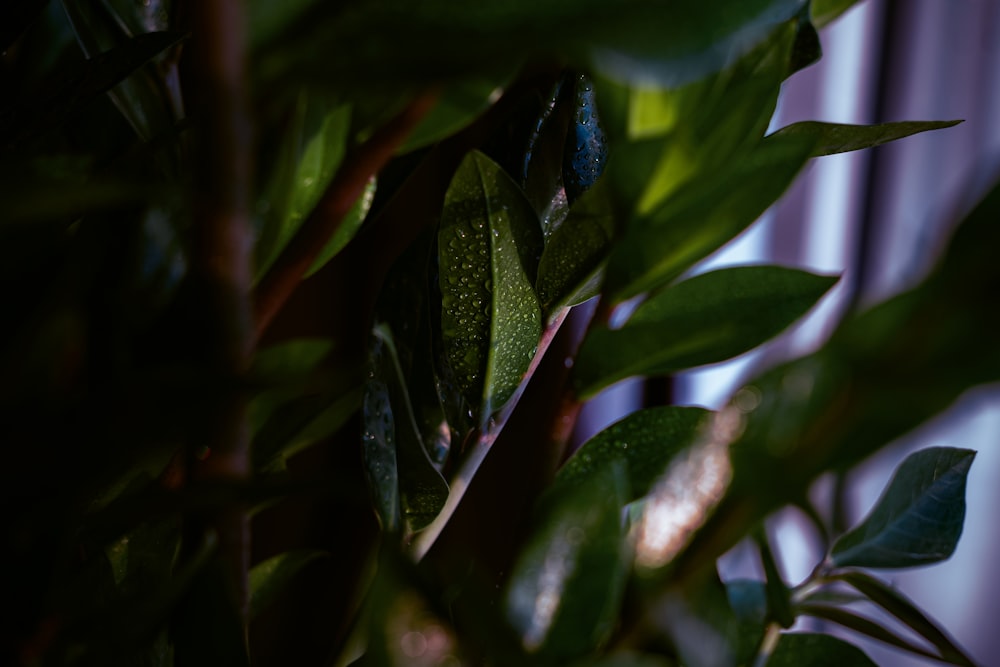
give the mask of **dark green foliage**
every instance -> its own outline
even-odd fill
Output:
[[[51,3],[11,0],[0,14],[0,283],[5,303],[0,338],[0,437],[3,444],[5,603],[16,615],[0,634],[0,662],[25,667],[61,665],[509,664],[608,667],[872,664],[861,651],[830,636],[781,632],[810,615],[920,655],[960,666],[974,663],[927,613],[860,567],[898,568],[934,563],[951,555],[961,534],[970,450],[935,448],[907,458],[866,521],[836,540],[809,580],[793,588],[780,575],[781,544],[766,540],[768,514],[804,499],[813,479],[853,465],[940,412],[968,388],[1000,379],[995,301],[1000,189],[994,190],[958,229],[947,255],[925,283],[864,313],[849,313],[820,351],[760,373],[720,411],[665,405],[634,411],[569,453],[566,446],[582,401],[628,376],[660,376],[734,357],[773,339],[817,304],[837,279],[773,265],[699,272],[699,263],[733,240],[779,199],[809,159],[952,126],[955,121],[894,123],[864,127],[804,121],[767,135],[783,81],[821,57],[816,30],[855,3],[838,0],[429,0],[249,2],[213,29],[201,10],[226,5],[110,0]],[[767,581],[720,581],[713,566],[721,552],[748,536],[756,538]],[[597,297],[594,320],[572,337],[570,308]],[[900,622],[886,627],[852,609],[873,604]],[[291,249],[316,238],[298,264]],[[267,296],[269,284],[292,285],[285,294]]]

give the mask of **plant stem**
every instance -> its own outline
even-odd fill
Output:
[[[433,106],[437,99],[437,91],[428,91],[418,96],[396,116],[376,131],[369,139],[346,155],[339,170],[315,207],[257,286],[254,305],[257,337],[261,335],[298,285],[306,272],[313,264],[325,245],[336,232],[347,214],[363,192],[370,178],[386,165],[419,122]]]
[[[191,3],[194,113],[200,123],[195,155],[194,230],[192,273],[198,289],[200,327],[204,327],[205,359],[211,374],[227,385],[207,414],[203,432],[195,436],[198,455],[191,458],[192,478],[201,481],[245,481],[251,472],[245,396],[236,387],[248,367],[254,344],[250,295],[253,232],[248,215],[252,174],[252,127],[247,101],[245,34],[245,17],[241,0],[216,0]],[[219,536],[220,552],[230,576],[239,609],[246,615],[249,556],[249,527],[245,510],[234,506],[216,512],[206,520]]]

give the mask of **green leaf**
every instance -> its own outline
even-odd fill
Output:
[[[783,633],[774,652],[767,661],[768,667],[801,667],[807,665],[811,667],[878,667],[861,649],[829,635],[808,633]]]
[[[605,656],[592,659],[587,659],[573,663],[574,667],[676,667],[677,663],[663,656],[658,655],[624,652],[618,652]]]
[[[768,598],[765,583],[757,580],[739,579],[725,583],[727,599],[736,619],[738,630],[738,637],[736,654],[738,664],[749,664],[765,633],[768,621]]]
[[[563,659],[583,655],[595,649],[608,637],[615,623],[624,587],[626,572],[621,507],[625,504],[627,480],[623,465],[613,464],[605,467],[584,483],[564,495],[544,513],[535,531],[518,557],[511,574],[505,598],[508,619],[519,634],[525,648],[552,658]]]
[[[953,664],[971,667],[975,664],[954,641],[929,618],[899,591],[885,583],[865,573],[857,571],[846,571],[833,574],[832,578],[846,582],[865,595],[867,599],[883,608],[930,642],[939,650],[943,659]]]
[[[266,80],[296,79],[343,85],[372,85],[455,80],[474,73],[504,71],[529,61],[567,58],[579,70],[597,70],[623,80],[650,80],[673,85],[694,80],[720,68],[766,38],[776,26],[796,15],[807,0],[720,0],[709,5],[698,0],[681,0],[666,4],[649,0],[584,0],[572,3],[487,0],[483,2],[458,4],[444,0],[418,3],[395,0],[372,6],[362,4],[345,11],[326,11],[273,43],[256,59]]]
[[[370,355],[371,371],[365,388],[363,445],[370,480],[376,496],[376,508],[384,529],[391,532],[396,529],[400,510],[409,530],[416,532],[431,523],[443,506],[448,496],[448,485],[429,459],[423,444],[391,332],[385,324],[374,326]]]
[[[812,0],[811,5],[811,14],[814,22],[818,27],[822,27],[832,22],[842,14],[857,4],[859,0]]]
[[[810,7],[804,7],[797,18],[795,39],[790,57],[790,62],[787,74],[789,76],[819,61],[822,56],[822,48],[818,33],[810,18]]]
[[[302,92],[297,99],[290,123],[270,180],[258,208],[264,212],[256,248],[256,279],[260,279],[294,235],[311,212],[335,174],[346,153],[351,127],[351,108],[347,105],[334,105],[322,96]],[[366,191],[352,213],[357,212],[356,220],[350,215],[324,250],[330,256],[343,247],[357,229],[370,201],[370,193]]]
[[[601,181],[590,189],[570,208],[567,218],[550,236],[541,257],[538,268],[537,291],[545,313],[550,314],[562,307],[577,305],[599,293],[602,274],[601,268],[612,245],[616,227],[614,213],[605,181]]]
[[[252,567],[249,573],[249,619],[253,619],[276,599],[285,589],[289,581],[309,564],[319,559],[329,557],[326,551],[302,549],[283,553],[272,557]]]
[[[542,234],[535,214],[519,189],[497,164],[479,152],[471,152],[461,163],[446,194],[438,244],[442,309],[441,323],[445,355],[468,403],[483,421],[513,397],[536,351],[542,328],[542,315],[533,285],[542,244]]]
[[[374,200],[376,189],[376,176],[371,176],[368,181],[362,194],[355,202],[342,221],[334,234],[320,252],[312,266],[306,272],[302,278],[306,278],[317,272],[339,253],[355,235],[363,223]]]
[[[873,621],[846,609],[817,604],[806,603],[797,606],[798,613],[812,616],[835,623],[844,627],[892,646],[927,658],[940,659],[936,654],[900,636],[879,624]]]
[[[670,640],[676,651],[679,662],[687,667],[712,667],[745,664],[740,651],[745,647],[741,632],[745,624],[738,618],[730,604],[726,586],[719,579],[714,568],[706,568],[700,575],[686,578],[682,583],[666,592],[657,603],[654,623]]]
[[[560,492],[582,485],[612,465],[622,464],[629,483],[626,503],[646,495],[674,456],[693,443],[702,431],[711,412],[700,408],[692,407],[662,406],[636,411],[598,433],[585,443],[559,470],[552,488]]]
[[[817,157],[865,149],[877,146],[923,132],[952,127],[964,121],[958,120],[948,121],[915,121],[895,122],[873,125],[853,125],[806,121],[792,124],[778,130],[770,136],[798,136],[813,140],[815,147],[810,157]]]
[[[504,75],[491,77],[477,76],[466,79],[447,87],[439,96],[434,106],[414,129],[398,152],[404,153],[433,144],[450,136],[468,125],[478,116],[489,108],[499,97],[510,76]]]
[[[605,289],[615,301],[620,301],[667,284],[739,234],[776,201],[791,183],[805,162],[811,149],[811,142],[798,138],[785,137],[765,140],[756,148],[708,181],[690,184],[651,213],[645,224],[631,226],[613,250],[608,263]]]
[[[751,266],[718,270],[696,276],[662,291],[645,302],[621,329],[593,328],[582,343],[574,369],[575,382],[581,397],[589,397],[613,383],[631,376],[667,374],[683,369],[722,361],[752,349],[776,335],[807,312],[836,283],[836,278],[819,276],[795,269],[773,266]]]
[[[894,568],[924,565],[947,559],[953,553],[961,534],[965,513],[965,492],[967,476],[975,455],[974,451],[949,448],[930,448],[910,455],[897,469],[889,485],[868,517],[858,526],[840,538],[831,549],[831,557],[835,565],[844,566]]]

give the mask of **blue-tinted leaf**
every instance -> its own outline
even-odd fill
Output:
[[[811,667],[877,667],[861,649],[829,635],[806,633],[784,633],[781,637],[774,652],[767,661],[768,667],[802,667],[807,665]]]
[[[276,599],[286,587],[289,581],[311,562],[330,556],[327,552],[318,550],[298,550],[283,553],[270,558],[254,566],[249,573],[249,587],[250,591],[249,606],[249,616],[251,620]]]
[[[718,270],[697,276],[664,290],[644,303],[621,329],[593,328],[582,343],[574,369],[574,378],[581,396],[588,397],[613,383],[631,376],[665,374],[686,368],[722,361],[747,351],[774,336],[808,311],[836,283],[836,278],[819,276],[798,270],[773,266],[753,266]]]
[[[952,127],[962,122],[960,119],[949,121],[914,121],[896,122],[873,125],[850,125],[809,121],[805,121],[786,126],[776,132],[771,136],[800,136],[812,140],[815,146],[811,156],[816,157],[864,149],[880,145],[923,132]]]
[[[585,75],[577,75],[573,84],[573,111],[567,138],[562,170],[567,201],[571,205],[594,184],[603,172],[607,157],[607,143],[598,113],[593,84]]]
[[[584,655],[593,650],[607,638],[615,623],[624,587],[626,572],[621,509],[625,502],[627,481],[625,471],[619,463],[605,467],[583,483],[562,496],[544,514],[538,527],[516,561],[505,598],[508,619],[519,634],[526,650],[561,659]]]
[[[975,664],[948,634],[942,630],[929,618],[899,591],[885,583],[865,573],[858,571],[846,571],[835,574],[833,578],[846,582],[864,594],[870,600],[890,613],[937,647],[944,659],[953,664],[971,667]]]
[[[709,411],[693,407],[663,406],[637,411],[603,430],[585,443],[559,470],[553,488],[560,491],[578,486],[615,464],[621,464],[629,482],[627,501],[632,501],[646,495],[675,455],[694,442],[705,426]]]
[[[533,286],[543,239],[537,218],[521,191],[497,165],[481,153],[472,152],[463,160],[446,194],[438,245],[439,251],[440,288],[442,293],[442,331],[444,350],[456,380],[473,410],[484,420],[504,405],[514,394],[535,353],[542,328],[542,315]]]
[[[797,606],[797,611],[801,614],[809,615],[835,623],[858,633],[872,638],[894,647],[928,658],[941,659],[931,651],[899,635],[885,627],[867,618],[846,609],[819,604],[806,603]]]
[[[911,455],[897,469],[889,485],[868,517],[858,526],[840,538],[831,549],[832,561],[839,566],[886,567],[906,567],[929,564],[947,559],[953,553],[961,534],[965,513],[965,497],[966,479],[976,452],[950,448],[930,448]]]

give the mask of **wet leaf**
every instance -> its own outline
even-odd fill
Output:
[[[831,558],[836,565],[887,568],[910,567],[938,562],[951,556],[961,535],[965,512],[965,492],[967,476],[975,455],[973,451],[948,448],[929,448],[911,455],[897,468],[892,480],[868,517],[858,526],[840,538],[831,549]]]
[[[923,132],[952,127],[962,122],[960,119],[949,121],[914,121],[896,122],[873,125],[850,125],[809,121],[800,122],[782,128],[771,136],[799,136],[808,138],[816,144],[811,157],[816,157],[870,148]]]
[[[384,324],[374,327],[371,351],[371,375],[366,385],[364,404],[364,453],[383,528],[391,532],[395,526],[395,516],[400,511],[409,531],[417,531],[427,526],[443,507],[448,495],[448,485],[429,459],[421,438],[421,431],[415,419],[410,397],[390,330]]]
[[[518,557],[511,575],[505,598],[508,619],[519,634],[526,650],[561,659],[584,655],[598,646],[607,638],[615,623],[624,587],[626,572],[621,508],[626,500],[627,479],[623,466],[616,463],[605,467],[565,495],[540,518],[537,528]]]
[[[447,191],[438,244],[442,314],[441,319],[444,353],[467,402],[483,421],[502,407],[514,394],[535,353],[542,328],[541,310],[533,286],[543,239],[537,218],[517,186],[498,166],[481,153],[472,152],[463,160]]]
[[[583,195],[570,209],[567,218],[551,235],[542,254],[538,269],[537,290],[544,312],[549,315],[562,307],[576,305],[598,294],[603,277],[602,266],[610,250],[615,234],[616,225],[609,194],[602,181]]]
[[[806,633],[783,633],[774,652],[767,661],[768,667],[800,667],[806,665],[818,667],[878,667],[861,649],[829,635]]]
[[[577,75],[573,83],[572,114],[563,158],[562,175],[567,200],[570,206],[594,184],[603,172],[607,158],[607,143],[598,113],[593,84],[585,75]]]
[[[249,573],[249,619],[253,619],[279,596],[287,586],[289,581],[312,562],[330,556],[326,551],[302,549],[283,553],[272,557],[252,567]]]
[[[819,276],[795,269],[773,266],[751,266],[718,270],[696,276],[662,291],[644,303],[621,329],[594,328],[582,344],[573,372],[581,396],[588,397],[615,382],[636,375],[657,375],[724,360],[745,352],[773,337],[807,312],[836,283],[836,278]]]
[[[647,224],[631,226],[612,251],[607,268],[606,289],[616,302],[655,289],[672,281],[693,265],[724,245],[752,223],[782,195],[804,164],[811,149],[811,142],[791,137],[768,139],[709,182],[701,182],[670,198],[649,217]]]
[[[552,488],[559,493],[584,484],[610,466],[621,464],[628,481],[627,503],[646,495],[675,455],[693,443],[702,431],[711,412],[694,407],[663,406],[636,411],[593,436],[559,470]]]

